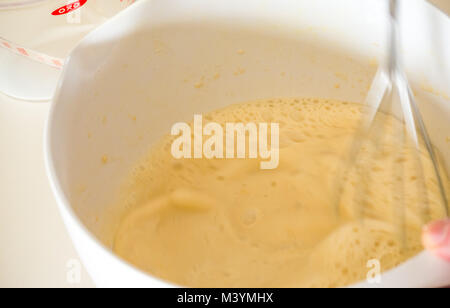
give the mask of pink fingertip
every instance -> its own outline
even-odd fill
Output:
[[[435,255],[441,258],[450,262],[450,219],[446,219],[432,223],[424,228],[423,237],[423,244],[426,249]]]

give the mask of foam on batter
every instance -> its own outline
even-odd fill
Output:
[[[153,275],[184,286],[199,287],[331,287],[344,286],[365,279],[369,270],[367,262],[373,259],[379,260],[383,271],[391,269],[421,251],[420,236],[422,225],[429,220],[442,217],[444,213],[431,163],[423,153],[418,157],[412,144],[399,142],[395,133],[396,120],[384,115],[383,136],[377,144],[372,141],[365,142],[354,169],[343,177],[343,194],[336,211],[336,180],[342,173],[342,166],[362,114],[362,105],[331,100],[311,99],[275,99],[235,105],[204,115],[205,120],[223,124],[227,122],[275,122],[280,124],[280,166],[274,170],[260,170],[258,160],[242,159],[221,160],[193,159],[176,160],[170,155],[171,143],[175,137],[168,136],[151,149],[150,153],[134,170],[128,185],[128,198],[122,202],[126,210],[115,239],[114,251],[126,260]],[[424,167],[419,168],[419,159]]]

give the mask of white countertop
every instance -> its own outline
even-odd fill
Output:
[[[14,100],[0,94],[0,275],[0,287],[90,287],[94,286],[87,273],[82,269],[80,283],[72,284],[67,277],[71,260],[78,260],[78,256],[65,229],[49,186],[44,167],[43,156],[43,132],[49,108],[49,103],[30,103]],[[441,7],[450,15],[450,0],[432,0],[432,2]]]
[[[50,103],[30,103],[13,100],[0,94],[0,248],[0,287],[91,287],[93,284],[86,272],[82,271],[80,284],[70,284],[66,277],[70,269],[67,264],[70,260],[78,258],[60,216],[46,176],[43,160],[43,132]]]

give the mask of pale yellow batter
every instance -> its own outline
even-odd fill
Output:
[[[354,104],[320,99],[282,99],[239,104],[205,115],[205,119],[219,123],[232,122],[276,122],[280,124],[280,166],[273,170],[260,170],[259,160],[239,159],[226,160],[190,159],[175,160],[171,155],[170,148],[174,137],[169,136],[159,143],[133,173],[128,199],[124,201],[127,209],[115,238],[114,251],[129,262],[154,275],[183,286],[202,287],[328,287],[344,286],[365,279],[372,268],[368,261],[378,259],[383,271],[390,269],[421,251],[420,234],[423,223],[444,215],[436,180],[433,175],[431,162],[422,154],[424,169],[418,168],[416,152],[410,144],[404,145],[393,133],[396,123],[392,118],[385,116],[384,139],[377,145],[370,142],[364,144],[355,168],[346,176],[342,166],[361,115],[361,106]],[[345,176],[343,194],[337,211],[336,180],[340,174]],[[405,226],[400,226],[404,216]]]

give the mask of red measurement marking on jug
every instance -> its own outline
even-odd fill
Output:
[[[79,0],[72,3],[66,5],[57,9],[50,14],[57,16],[58,15],[63,15],[71,12],[83,6],[87,1],[88,0]]]

